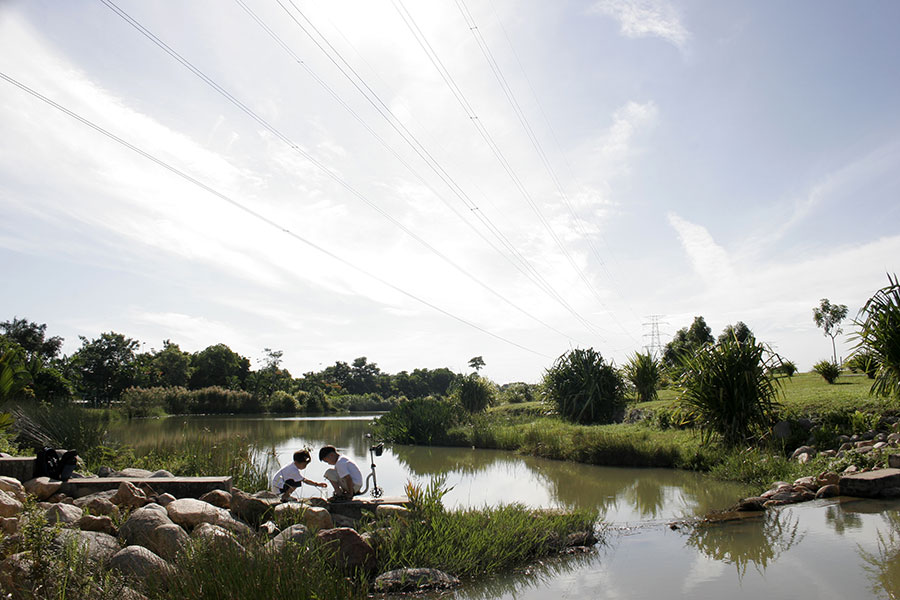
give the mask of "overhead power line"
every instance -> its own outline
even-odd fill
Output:
[[[431,154],[396,116],[377,94],[294,2],[289,0],[293,12],[280,0],[275,0],[299,29],[310,39],[338,70],[413,149],[448,187],[464,204],[471,214],[483,224],[519,262],[513,264],[547,294],[562,306],[590,331],[596,334],[597,330],[595,326],[576,311],[560,293],[553,287],[490,219],[471,200],[466,193]],[[294,12],[307,24],[300,23]],[[235,0],[244,6],[241,0]]]
[[[468,270],[462,267],[423,238],[368,198],[303,149],[300,146],[213,80],[198,68],[110,0],[99,0],[130,25],[213,89],[292,149],[325,173],[331,179],[340,185],[358,199],[377,212],[402,231],[460,273],[503,302],[536,322],[565,337],[570,337],[519,306],[477,278]]]
[[[196,178],[120,137],[99,125],[78,114],[3,72],[0,72],[0,78],[57,110],[89,127],[99,133],[218,198],[268,225],[279,230],[292,238],[325,255],[337,262],[407,297],[463,324],[498,340],[533,354],[547,358],[553,358],[548,355],[518,343],[491,331],[434,304],[376,275],[329,250],[305,238],[272,219],[204,183]]]

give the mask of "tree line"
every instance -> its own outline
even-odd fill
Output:
[[[446,368],[431,369],[423,368],[391,374],[385,372],[364,356],[349,362],[337,361],[333,365],[295,377],[282,364],[283,351],[266,348],[255,369],[248,358],[219,343],[193,353],[184,351],[174,342],[165,339],[161,348],[143,352],[139,341],[113,331],[102,333],[97,338],[79,337],[82,346],[69,356],[61,354],[63,337],[48,335],[46,325],[15,317],[0,323],[0,401],[32,399],[53,404],[81,401],[97,407],[108,407],[126,400],[146,400],[147,394],[135,390],[154,390],[155,397],[165,398],[170,410],[177,410],[174,398],[190,413],[191,403],[201,403],[203,412],[261,412],[274,400],[289,408],[309,404],[310,408],[325,408],[328,398],[359,396],[374,400],[395,397],[414,398],[445,395],[460,375]],[[182,390],[177,393],[162,394],[161,390]],[[215,394],[197,392],[211,389],[220,391]],[[233,410],[236,402],[247,410]]]

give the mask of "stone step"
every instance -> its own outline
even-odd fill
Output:
[[[13,477],[21,482],[29,480],[33,478],[36,461],[36,457],[20,457],[0,457],[0,476]]]
[[[900,468],[889,468],[842,476],[839,483],[840,495],[867,498],[900,497]]]
[[[221,490],[231,493],[232,489],[232,477],[166,477],[144,478],[120,477],[106,477],[74,478],[63,483],[59,491],[73,498],[81,497],[106,490],[117,490],[122,482],[127,481],[145,490],[150,489],[158,494],[167,493],[171,494],[177,498],[198,498],[211,490]]]

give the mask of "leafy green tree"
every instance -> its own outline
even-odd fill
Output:
[[[227,345],[221,343],[209,347],[192,355],[191,364],[194,369],[189,381],[189,388],[198,389],[215,386],[235,390],[242,389],[250,370],[250,360],[232,351]]]
[[[738,342],[743,343],[755,337],[745,322],[739,321],[733,325],[727,325],[717,339],[719,344],[727,339],[736,339]]]
[[[24,351],[27,359],[38,356],[44,363],[57,357],[64,339],[58,336],[46,338],[46,324],[39,324],[14,317],[12,321],[0,322],[0,329],[6,337],[20,345]]]
[[[377,364],[368,362],[367,358],[365,356],[354,359],[350,369],[350,375],[347,384],[348,391],[352,394],[357,394],[376,393],[378,390],[377,379],[381,372]]]
[[[681,357],[690,356],[706,345],[711,344],[715,341],[711,333],[711,329],[706,323],[702,316],[696,316],[689,327],[681,328],[669,343],[665,346],[662,359],[665,367],[678,371]]]
[[[100,337],[92,340],[80,335],[82,346],[72,357],[80,374],[79,379],[80,390],[84,398],[96,405],[108,405],[112,402],[118,400],[124,390],[134,385],[135,379],[135,353],[139,346],[139,342],[116,332],[102,333]]]
[[[855,337],[859,340],[855,351],[871,354],[870,360],[879,363],[870,392],[878,395],[900,397],[900,281],[895,273],[892,277],[888,275],[889,285],[876,292],[866,303],[854,323],[858,326],[859,330]]]
[[[167,339],[163,341],[163,348],[153,353],[151,357],[150,366],[152,370],[148,387],[187,387],[191,377],[191,357],[190,353],[182,351],[178,344],[174,343]]]
[[[848,306],[841,304],[831,304],[828,299],[821,299],[819,307],[813,308],[813,316],[816,326],[823,329],[824,335],[831,338],[833,349],[833,362],[838,365],[835,340],[837,336],[843,333],[840,323],[846,318],[848,311]]]
[[[265,347],[263,359],[260,360],[261,368],[248,376],[246,388],[251,389],[256,396],[268,398],[276,391],[289,392],[293,386],[293,379],[287,370],[281,368],[283,351],[275,351]]]
[[[482,356],[477,356],[472,358],[468,362],[468,366],[477,372],[479,372],[481,368],[483,368],[486,364]]]
[[[580,423],[612,423],[625,406],[625,382],[622,376],[613,365],[604,361],[601,353],[589,349],[575,349],[559,357],[555,363],[545,372],[543,380],[545,393],[550,401],[555,404],[560,415],[569,420]]]
[[[342,361],[337,361],[334,365],[325,368],[322,373],[324,381],[328,387],[339,393],[344,392],[349,389],[352,372],[350,365]]]
[[[657,390],[662,378],[662,371],[660,363],[651,353],[635,353],[624,367],[624,373],[626,378],[634,387],[638,402],[645,402],[655,400],[658,395]]]
[[[21,346],[14,342],[0,338],[0,402],[23,399],[30,395],[31,376],[26,366],[25,353]]]
[[[751,337],[743,343],[731,336],[716,344],[706,345],[693,354],[682,358],[683,373],[678,383],[681,393],[679,402],[695,416],[707,441],[716,434],[726,445],[735,445],[767,429],[774,421],[778,406],[777,400],[780,389],[777,381],[772,374],[778,363],[777,356],[763,344],[759,344]]]

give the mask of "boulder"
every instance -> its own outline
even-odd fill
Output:
[[[806,464],[811,460],[812,456],[811,454],[805,452],[800,454],[796,457],[797,462],[801,464]]]
[[[109,562],[110,568],[118,571],[127,576],[131,576],[137,579],[160,577],[167,575],[171,569],[170,565],[160,557],[143,546],[130,545],[117,552]]]
[[[874,444],[872,448],[874,450],[880,450],[890,445],[887,442],[883,441],[879,441]]]
[[[72,544],[83,550],[91,561],[101,564],[107,564],[121,548],[116,538],[106,533],[94,531],[85,531],[74,529],[63,529],[58,533],[53,542],[53,547],[59,551],[67,545]]]
[[[848,465],[850,466],[846,467],[842,473],[846,475],[847,474],[853,474],[858,472],[859,468],[855,465]]]
[[[175,476],[172,473],[166,470],[157,470],[149,475],[150,478],[171,478]]]
[[[375,552],[371,545],[361,537],[356,530],[349,528],[333,528],[319,531],[316,537],[323,547],[335,553],[340,564],[349,569],[362,568],[369,570],[375,567]]]
[[[31,582],[29,575],[32,569],[33,563],[30,552],[20,552],[6,557],[0,564],[0,589],[5,594],[10,591],[10,597],[14,598],[23,597],[31,597],[27,592],[31,587]]]
[[[888,464],[889,468],[900,468],[900,454],[892,454],[888,456]]]
[[[168,493],[162,493],[157,498],[157,504],[164,506],[168,505],[168,504],[176,499],[172,494]]]
[[[748,512],[765,511],[765,503],[768,498],[760,496],[756,497],[752,497],[741,499],[733,510],[741,512]]]
[[[183,528],[173,523],[162,525],[153,530],[148,548],[165,560],[171,561],[175,559],[178,554],[182,552],[189,542],[190,538]]]
[[[309,534],[307,527],[301,524],[295,524],[285,529],[276,535],[267,545],[272,549],[279,550],[287,543],[291,543],[304,544]]]
[[[446,589],[458,586],[460,582],[456,577],[436,569],[420,568],[403,568],[383,573],[376,578],[374,586],[376,592],[385,593],[396,593],[434,589]]]
[[[59,491],[63,482],[56,480],[52,480],[48,477],[39,477],[27,481],[23,483],[26,493],[36,497],[38,501],[44,501]]]
[[[789,438],[791,434],[791,426],[790,422],[782,420],[775,424],[773,431],[775,438],[779,440],[783,440]]]
[[[835,484],[827,484],[820,487],[816,494],[816,499],[829,498],[838,496],[840,493],[839,486]]]
[[[18,532],[19,521],[18,517],[0,517],[0,533],[7,535],[13,535]]]
[[[276,506],[274,510],[274,516],[276,521],[283,523],[287,521],[294,523],[301,522],[311,529],[329,529],[334,526],[331,514],[326,509],[307,505],[299,502],[287,502]]]
[[[203,523],[194,529],[191,535],[192,538],[196,539],[223,549],[239,552],[244,552],[245,550],[232,533],[220,526],[207,523]]]
[[[172,521],[188,529],[192,529],[202,523],[219,525],[235,534],[246,535],[253,533],[248,525],[235,518],[229,511],[214,506],[206,502],[191,498],[181,498],[171,502],[165,507]]]
[[[24,502],[26,495],[25,488],[19,480],[12,477],[0,476],[0,491],[3,491],[11,495],[21,502]]]
[[[139,488],[132,483],[127,481],[121,482],[117,491],[110,499],[113,504],[129,508],[139,508],[149,503],[149,500],[143,490]]]
[[[141,479],[153,477],[153,472],[145,469],[133,468],[127,468],[117,472],[116,477],[139,478]]]
[[[108,501],[117,493],[117,490],[105,490],[77,498],[74,500],[74,504],[80,507],[84,507],[93,501],[102,499]]]
[[[274,538],[280,531],[277,526],[273,521],[267,521],[259,525],[258,531],[262,534],[269,539]]]
[[[356,529],[358,525],[358,521],[348,516],[340,514],[332,514],[331,516],[333,524],[333,527],[350,527]]]
[[[409,515],[409,510],[402,506],[385,504],[381,504],[376,507],[375,514],[377,518],[384,518],[397,517],[404,518]]]
[[[791,456],[792,460],[796,459],[802,454],[807,454],[810,458],[815,456],[816,451],[813,447],[806,445],[798,447]]]
[[[120,513],[118,507],[106,498],[99,497],[95,497],[85,503],[79,503],[76,501],[75,506],[80,506],[93,515],[99,516],[118,517]]]
[[[813,491],[817,490],[819,486],[818,482],[816,478],[811,476],[801,477],[794,481],[794,486],[802,486],[810,489]]]
[[[199,500],[206,502],[220,508],[230,509],[231,505],[231,494],[223,490],[213,490],[200,496]]]
[[[96,515],[84,514],[77,522],[78,528],[85,531],[92,531],[105,533],[112,536],[116,536],[118,532],[111,518],[105,515]]]
[[[251,524],[255,525],[266,520],[274,513],[274,509],[280,502],[280,495],[275,494],[268,492],[262,492],[252,495],[235,488],[232,493],[231,504],[231,510],[237,517]]]
[[[896,445],[900,444],[900,433],[895,432],[888,435],[886,439],[887,442],[892,445]]]
[[[45,501],[56,504],[57,503],[61,503],[73,505],[75,500],[62,492],[57,492]]]
[[[832,472],[822,472],[817,478],[817,482],[820,486],[831,485],[837,485],[840,480],[840,475],[836,473]]]
[[[124,523],[120,526],[118,537],[127,545],[142,545],[153,544],[153,531],[160,526],[174,524],[168,516],[166,509],[155,504],[149,504],[132,512]]]
[[[587,529],[586,531],[574,532],[567,535],[565,542],[565,547],[590,547],[597,543],[597,539],[593,531]]]
[[[2,490],[0,490],[0,517],[12,517],[17,515],[23,510],[24,506],[13,494]]]
[[[71,525],[77,523],[83,514],[81,509],[73,505],[62,503],[55,503],[46,512],[47,521],[51,524],[60,523],[67,525]]]

